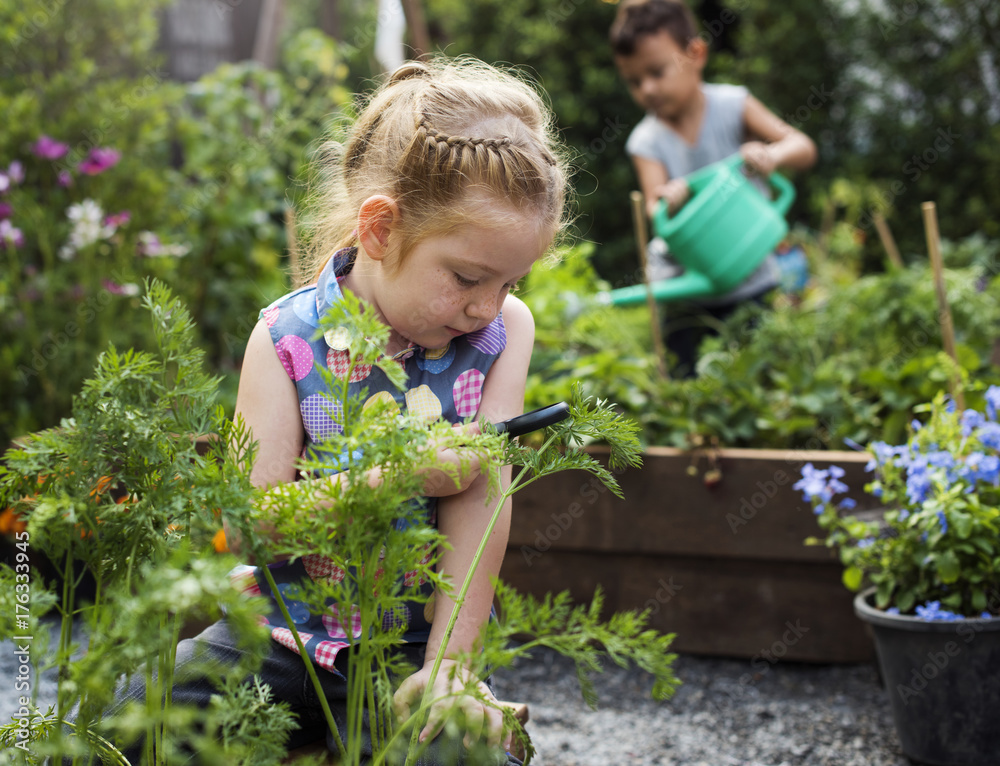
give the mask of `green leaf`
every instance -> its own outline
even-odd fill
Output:
[[[956,582],[960,574],[960,563],[957,556],[953,550],[946,550],[936,557],[937,570],[942,582],[948,584]]]
[[[850,590],[855,592],[859,590],[862,584],[864,577],[864,573],[860,568],[851,566],[844,570],[842,577],[843,584]]]

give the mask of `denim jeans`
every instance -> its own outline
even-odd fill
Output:
[[[299,727],[291,732],[287,747],[291,749],[325,739],[329,751],[336,752],[335,740],[329,731],[315,688],[299,655],[272,641],[270,651],[258,673],[260,680],[271,688],[273,700],[286,702],[297,719]],[[196,637],[179,642],[176,655],[175,682],[172,692],[173,704],[206,708],[217,688],[202,675],[190,673],[190,667],[197,666],[204,667],[205,661],[234,664],[242,654],[226,622],[222,620],[212,625]],[[342,738],[346,738],[346,715],[347,679],[317,667],[317,674]],[[456,751],[439,737],[418,761],[418,766],[440,766],[466,763],[460,754],[453,756]],[[118,692],[113,712],[129,702],[145,700],[145,679],[137,674],[128,686]],[[425,644],[407,644],[401,648],[406,660],[419,667],[423,662]],[[123,753],[132,765],[140,763],[144,743],[138,742],[124,749]],[[521,766],[521,761],[498,750],[496,766]],[[346,675],[347,655],[346,649],[337,657],[336,666]],[[371,756],[366,724],[364,755]]]

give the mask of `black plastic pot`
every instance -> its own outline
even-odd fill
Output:
[[[969,619],[950,622],[927,621],[911,616],[888,614],[872,606],[873,589],[859,593],[854,602],[855,614],[872,627],[881,674],[889,694],[895,725],[904,753],[916,762],[938,766],[1000,766],[1000,619]]]

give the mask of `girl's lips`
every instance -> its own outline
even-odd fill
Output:
[[[457,337],[466,334],[464,331],[460,331],[453,328],[449,326],[444,327],[453,337]]]

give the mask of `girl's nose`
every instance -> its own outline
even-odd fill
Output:
[[[467,304],[466,311],[467,315],[477,320],[487,322],[491,321],[497,316],[500,303],[502,296],[499,296],[489,290],[482,290]]]

